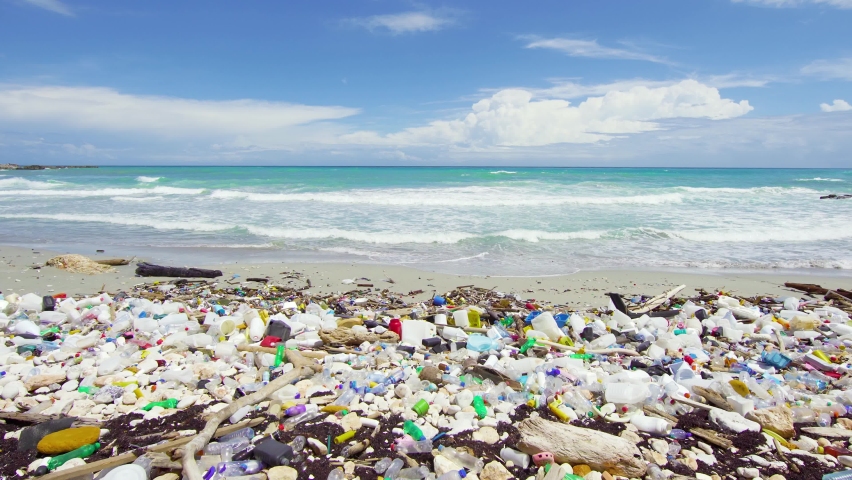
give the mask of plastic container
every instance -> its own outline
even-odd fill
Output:
[[[519,451],[507,447],[501,448],[500,454],[501,458],[506,461],[512,461],[515,465],[519,466],[524,469],[528,469],[531,459],[529,455]]]
[[[555,342],[559,340],[564,334],[559,328],[556,321],[551,313],[546,311],[542,313],[533,319],[532,319],[531,324],[535,330],[545,333],[548,337],[548,339]]]
[[[630,421],[630,423],[637,427],[638,430],[655,435],[666,436],[671,433],[671,426],[665,419],[652,417],[639,414],[634,414]]]
[[[441,446],[440,450],[441,454],[458,465],[462,466],[474,473],[480,473],[484,467],[484,461],[467,453],[461,452],[453,448],[449,448]]]
[[[423,340],[429,338],[436,336],[436,329],[435,325],[429,322],[421,320],[406,320],[405,322],[401,322],[401,341],[406,344],[418,346],[421,345]]]
[[[261,461],[270,467],[288,465],[293,457],[294,453],[292,447],[286,444],[281,443],[269,437],[257,444],[253,452],[254,458]]]
[[[453,318],[455,326],[460,328],[469,327],[470,325],[468,310],[461,309],[453,312]]]

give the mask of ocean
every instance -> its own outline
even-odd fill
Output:
[[[517,276],[557,275],[596,269],[650,269],[704,271],[810,271],[821,274],[852,275],[852,200],[819,200],[820,195],[852,192],[852,170],[776,169],[567,168],[203,167],[103,167],[95,169],[0,171],[0,244],[94,254],[97,248],[117,257],[137,255],[176,265],[209,265],[226,262],[342,262],[395,264],[448,273]]]

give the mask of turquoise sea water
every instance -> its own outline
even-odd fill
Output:
[[[819,200],[820,194],[852,192],[852,170],[761,169],[431,168],[237,167],[104,167],[96,169],[0,172],[0,243],[31,247],[71,249],[86,253],[98,248],[117,255],[138,254],[181,264],[233,261],[338,261],[400,264],[446,272],[500,275],[551,275],[598,268],[733,269],[742,270],[803,269],[852,275],[852,200]]]

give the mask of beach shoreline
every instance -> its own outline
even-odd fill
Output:
[[[212,281],[234,285],[258,283],[248,282],[247,278],[268,278],[270,284],[289,286],[320,296],[355,290],[387,291],[403,298],[408,303],[421,302],[464,285],[471,285],[515,295],[531,300],[542,300],[578,309],[605,306],[609,303],[605,293],[616,292],[628,298],[638,295],[655,295],[680,285],[686,285],[683,295],[690,296],[698,290],[731,292],[741,296],[767,295],[777,297],[800,296],[801,292],[785,287],[784,282],[813,283],[835,288],[852,288],[852,275],[844,275],[845,271],[825,273],[803,272],[779,272],[683,271],[638,269],[584,270],[562,275],[526,276],[460,275],[418,269],[406,266],[365,263],[302,263],[298,262],[244,263],[235,258],[233,263],[169,264],[180,267],[188,266],[221,270],[223,275]],[[150,260],[144,257],[138,258],[130,265],[115,267],[115,272],[93,275],[75,274],[54,267],[42,266],[51,257],[66,253],[87,254],[81,251],[52,251],[0,245],[0,290],[5,294],[34,292],[42,295],[67,294],[94,294],[103,291],[114,292],[132,289],[134,285],[157,281],[168,282],[176,279],[135,276],[136,261]],[[107,252],[87,256],[94,259],[116,258]]]

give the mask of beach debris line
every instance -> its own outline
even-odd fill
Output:
[[[135,271],[137,275],[145,277],[173,277],[196,278],[215,278],[223,275],[221,270],[202,269],[198,268],[175,267],[171,267],[156,265],[145,262],[139,262]]]
[[[113,272],[115,271],[110,264],[106,264],[89,258],[82,255],[74,254],[67,254],[58,256],[48,259],[45,263],[46,266],[50,266],[62,269],[74,273],[80,273],[92,275],[96,274]]]
[[[804,284],[789,285],[823,298],[738,297],[730,291],[702,291],[685,298],[681,286],[658,295],[602,295],[600,308],[573,310],[516,294],[467,284],[423,302],[408,301],[405,294],[359,287],[333,295],[315,295],[305,288],[236,277],[228,281],[184,279],[140,284],[128,290],[83,297],[8,294],[0,299],[0,478],[70,479],[95,474],[101,479],[152,478],[222,479],[228,477],[342,479],[367,478],[604,479],[749,478],[815,479],[846,470],[852,463],[852,392],[850,388],[851,307],[844,290]]]

